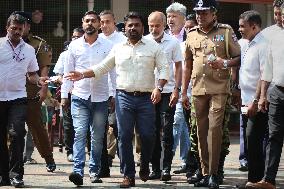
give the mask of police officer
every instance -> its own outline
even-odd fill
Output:
[[[195,184],[195,186],[204,186],[212,189],[219,188],[217,173],[219,164],[219,160],[221,149],[223,129],[225,107],[230,89],[230,67],[239,65],[240,59],[240,49],[237,38],[232,29],[229,25],[219,24],[216,19],[217,5],[215,0],[199,0],[196,4],[195,8],[198,25],[189,31],[186,43],[185,58],[185,65],[182,82],[182,101],[185,108],[189,109],[189,100],[186,94],[190,79],[192,83],[192,96],[196,114],[197,129],[199,152],[202,171],[204,178]]]
[[[47,94],[48,87],[46,86],[39,88],[38,86],[27,81],[26,87],[27,91],[28,104],[27,115],[27,122],[28,128],[31,132],[34,143],[38,150],[41,156],[45,159],[46,163],[46,168],[48,172],[52,172],[56,169],[56,165],[54,161],[52,150],[49,142],[47,130],[44,128],[43,117],[41,111],[41,107],[42,101],[46,98]],[[31,15],[30,13],[18,11],[13,12],[19,14],[26,18],[25,28],[23,36],[24,41],[33,47],[34,47],[39,68],[38,72],[39,76],[48,76],[49,68],[51,64],[52,54],[51,49],[46,41],[37,36],[34,36],[30,33]]]

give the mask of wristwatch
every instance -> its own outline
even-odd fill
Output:
[[[226,70],[228,67],[228,60],[224,60],[223,62],[223,66]]]
[[[253,99],[253,104],[257,104],[256,105],[258,104],[258,99],[256,98]]]
[[[157,88],[161,93],[163,91],[163,87],[162,87],[158,85]]]
[[[178,90],[179,93],[181,91],[181,87],[175,87],[173,88]]]

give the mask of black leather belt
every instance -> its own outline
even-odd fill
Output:
[[[151,92],[142,92],[140,91],[128,92],[124,90],[117,89],[116,91],[121,92],[128,95],[133,96],[144,96],[151,95]]]
[[[283,92],[284,92],[284,87],[276,85],[277,88]]]

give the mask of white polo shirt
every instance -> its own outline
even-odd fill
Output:
[[[175,85],[175,75],[174,77],[175,62],[177,62],[181,63],[183,60],[183,58],[180,44],[178,40],[174,37],[169,35],[164,32],[163,36],[160,43],[158,43],[160,47],[165,54],[167,59],[167,61],[169,68],[169,79],[168,81],[163,88],[163,92],[161,93],[172,93],[174,89]],[[156,84],[157,86],[159,75],[156,69],[155,74],[156,80]],[[144,36],[149,39],[154,40],[152,34],[148,34],[147,36]]]
[[[22,39],[15,49],[7,36],[0,38],[0,55],[1,53],[0,60],[0,101],[7,101],[14,100],[20,98],[27,97],[26,88],[26,74],[29,72],[35,72],[39,70],[34,48],[26,43]]]

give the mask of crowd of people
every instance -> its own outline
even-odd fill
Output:
[[[237,185],[238,188],[257,189],[275,189],[278,169],[283,145],[284,113],[284,67],[280,65],[284,55],[282,45],[284,21],[284,0],[275,0],[273,4],[275,25],[262,29],[261,15],[255,10],[246,11],[239,16],[239,31],[242,37],[239,41],[231,26],[219,23],[217,15],[218,5],[215,0],[198,0],[193,8],[194,14],[187,15],[187,8],[182,4],[175,2],[165,9],[166,14],[157,10],[150,13],[146,22],[143,17],[138,12],[128,12],[124,18],[123,29],[120,24],[116,25],[115,16],[111,10],[105,10],[100,13],[90,10],[82,16],[82,27],[73,29],[72,42],[66,42],[53,71],[58,77],[49,78],[48,74],[52,56],[51,48],[46,41],[30,33],[31,16],[28,12],[15,11],[7,19],[7,36],[0,38],[0,51],[4,56],[0,57],[0,186],[24,187],[24,163],[37,163],[32,157],[33,142],[46,163],[47,172],[55,171],[56,167],[44,122],[41,107],[48,94],[48,83],[52,82],[60,87],[60,98],[63,120],[64,141],[67,160],[73,163],[73,169],[68,179],[77,186],[83,185],[84,170],[86,158],[86,145],[89,153],[89,174],[91,183],[103,183],[102,178],[110,177],[110,168],[116,153],[120,162],[120,172],[124,175],[119,188],[134,187],[136,173],[133,149],[134,136],[139,168],[139,177],[143,181],[158,179],[162,181],[171,181],[171,165],[176,150],[179,144],[181,164],[180,168],[172,172],[175,174],[186,173],[186,181],[196,187],[207,187],[211,189],[218,189],[224,178],[224,164],[230,143],[228,126],[232,101],[237,101],[237,108],[240,112],[240,171],[249,171],[246,183]],[[148,21],[149,35],[143,34]],[[232,99],[239,96],[231,93],[240,93],[240,99]],[[29,129],[26,133],[25,126]]]

